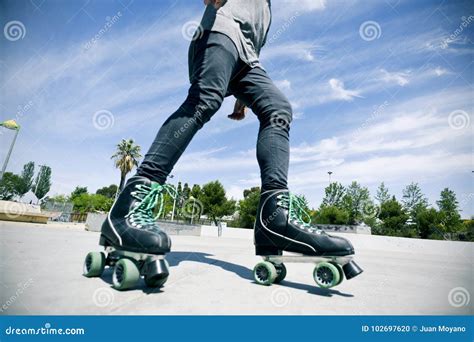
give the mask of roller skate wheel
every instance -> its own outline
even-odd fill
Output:
[[[337,267],[331,263],[327,262],[320,262],[315,268],[313,272],[313,277],[315,281],[320,287],[325,288],[330,288],[340,283],[340,275],[339,271]]]
[[[83,269],[83,275],[87,277],[100,277],[103,272],[105,265],[105,257],[104,253],[100,252],[89,252],[86,257],[84,262]]]
[[[339,273],[339,282],[335,285],[337,285],[341,284],[344,278],[344,272],[341,266],[338,264],[334,262],[330,262],[338,269]]]
[[[255,281],[259,284],[264,285],[270,285],[274,282],[277,277],[277,271],[273,263],[267,261],[263,261],[263,262],[258,263],[254,268],[253,272]]]
[[[280,264],[274,264],[274,266],[277,272],[277,276],[274,281],[275,284],[277,284],[284,280],[286,276],[287,272],[286,266],[282,263]]]
[[[112,279],[113,283],[113,287],[118,290],[125,290],[131,288],[136,285],[140,277],[140,272],[136,265],[132,260],[128,259],[120,259],[115,265],[113,274]]]

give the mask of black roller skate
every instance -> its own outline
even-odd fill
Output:
[[[254,269],[254,277],[257,283],[265,285],[282,282],[286,275],[286,268],[283,262],[307,262],[316,264],[313,274],[313,278],[320,287],[329,288],[341,283],[345,275],[346,279],[350,279],[363,272],[352,259],[354,249],[351,243],[345,238],[330,235],[310,224],[310,217],[304,208],[302,199],[286,190],[270,190],[261,194],[254,230],[254,241],[257,255],[263,256],[264,261],[257,264]],[[283,251],[297,253],[297,255],[283,255]]]
[[[160,229],[155,220],[162,212],[165,192],[175,197],[175,190],[172,186],[155,183],[144,177],[134,176],[129,180],[112,207],[102,227],[99,244],[105,247],[105,252],[90,252],[86,257],[84,265],[84,275],[88,277],[97,277],[101,275],[105,266],[114,267],[113,276],[113,287],[119,290],[123,290],[133,287],[143,274],[146,285],[150,287],[162,287],[169,276],[168,264],[164,257],[171,249],[171,241],[168,235]],[[154,214],[158,204],[158,212]]]

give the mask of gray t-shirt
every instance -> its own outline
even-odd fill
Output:
[[[260,50],[265,43],[266,38],[271,21],[271,0],[228,0],[217,10],[211,5],[207,6],[201,22],[202,29],[222,33],[228,36],[234,43],[239,53],[240,58],[251,67],[260,66],[259,59]]]

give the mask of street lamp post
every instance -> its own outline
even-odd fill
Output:
[[[329,186],[331,183],[331,176],[333,172],[332,171],[328,171],[329,179]]]
[[[20,126],[13,120],[8,120],[1,123],[0,122],[0,126],[4,127],[8,129],[15,130],[15,134],[4,162],[0,176],[0,180],[2,179],[5,172],[10,157],[15,143],[20,129]]]
[[[176,204],[176,202],[178,195],[177,188],[179,183],[179,179],[177,179],[176,192],[176,196],[174,197],[173,204],[172,215],[171,220],[173,223],[174,219],[174,216]],[[168,177],[173,178],[174,178],[174,175],[171,175]]]
[[[34,190],[35,197],[37,192],[37,191],[39,183],[40,178],[42,174],[43,168],[43,167],[47,165],[38,165],[39,167],[39,171],[36,179],[35,192]],[[37,196],[37,203],[38,203],[40,199]]]
[[[192,196],[189,198],[193,200],[193,204],[191,216],[191,226],[193,223],[194,214],[195,208],[195,198]]]

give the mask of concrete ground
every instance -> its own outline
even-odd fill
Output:
[[[169,279],[163,290],[149,290],[142,282],[138,288],[124,292],[111,289],[111,271],[106,271],[102,277],[89,279],[82,276],[83,260],[88,251],[99,250],[97,233],[84,231],[82,226],[40,225],[0,221],[0,314],[41,314],[116,314],[120,315],[143,314],[202,314],[337,315],[343,314],[364,315],[473,314],[472,299],[474,281],[472,264],[474,244],[465,242],[433,241],[375,236],[346,234],[356,248],[356,261],[364,270],[363,274],[328,291],[316,287],[312,277],[313,266],[309,264],[287,264],[288,276],[280,285],[261,286],[253,282],[252,269],[260,259],[254,255],[253,244],[251,239],[180,236],[173,236],[173,251],[167,258],[171,266]]]

